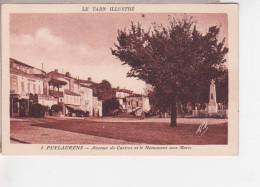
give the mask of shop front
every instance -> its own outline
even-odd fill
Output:
[[[29,96],[20,96],[17,94],[10,94],[10,117],[23,117],[28,116],[29,112]]]

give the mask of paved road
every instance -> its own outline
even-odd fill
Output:
[[[88,118],[84,119],[80,118],[25,118],[23,119],[11,119],[11,142],[16,143],[51,144],[135,144],[135,142],[139,143],[158,144],[225,144],[227,141],[227,123],[225,120],[207,119],[210,125],[208,133],[201,137],[197,137],[195,133],[199,125],[204,120],[200,119],[181,119],[181,123],[179,123],[177,128],[171,128],[167,122],[168,119],[148,119],[140,120],[132,118],[131,119],[123,118]]]
[[[135,118],[113,117],[103,117],[99,118],[93,117],[84,118],[80,117],[48,117],[44,119],[48,119],[65,120],[85,120],[99,122],[122,122],[141,123],[139,122],[145,123],[149,123],[153,122],[160,123],[170,123],[170,118],[147,118],[141,119]],[[177,118],[177,123],[180,124],[192,124],[196,125],[201,124],[206,121],[208,125],[213,125],[227,123],[228,119],[207,118]],[[28,121],[37,120],[39,123],[39,120],[38,119],[30,118],[23,118],[25,119],[17,118],[12,118],[11,121]]]
[[[55,129],[47,128],[45,128],[37,126],[29,125],[32,124],[43,124],[47,121],[51,123],[57,120],[55,119],[35,119],[31,118],[33,119],[15,119],[11,120],[11,142],[14,143],[22,143],[45,144],[76,144],[74,143],[81,144],[133,144],[133,142],[129,142],[122,140],[115,139],[96,136],[73,132]]]
[[[132,123],[136,122],[140,123],[141,122],[145,122],[149,123],[153,122],[164,123],[170,123],[170,118],[147,118],[143,119],[131,118],[123,118],[107,117],[104,117],[100,118],[88,118],[88,120],[100,122],[132,122]],[[206,118],[177,118],[177,123],[180,124],[192,124],[196,125],[204,123],[202,122],[207,122],[208,125],[213,125],[226,123],[229,121],[226,119]]]

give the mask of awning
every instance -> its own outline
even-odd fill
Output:
[[[29,95],[20,95],[20,97],[18,98],[23,99],[29,99]]]
[[[55,86],[56,87],[60,87],[67,84],[68,83],[62,80],[57,79],[59,78],[53,79],[55,78],[51,78],[50,82],[49,80],[49,85]]]
[[[12,98],[25,99],[29,99],[29,95],[22,95],[10,93],[10,97]]]
[[[86,112],[87,110],[86,111],[85,107],[83,107],[75,105],[71,105],[67,104],[68,105],[64,105],[70,109],[71,109],[75,111],[82,111]]]
[[[10,97],[17,97],[18,99],[19,95],[20,94],[11,93],[10,92]]]

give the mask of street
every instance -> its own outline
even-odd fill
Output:
[[[173,128],[169,126],[168,119],[154,118],[149,118],[141,120],[134,118],[117,118],[106,117],[102,118],[33,118],[21,118],[11,119],[11,143],[49,144],[161,144],[188,144],[193,145],[222,144],[227,144],[227,120],[223,119],[185,119],[181,118],[177,120],[178,124],[178,128]],[[208,131],[202,136],[198,136],[195,134],[198,127],[203,121],[207,121],[208,125]]]

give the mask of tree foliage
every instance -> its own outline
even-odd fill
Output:
[[[105,100],[103,103],[102,107],[102,111],[104,116],[112,115],[113,111],[114,111],[120,108],[120,104],[118,100],[115,98],[110,98],[112,99]]]
[[[95,94],[100,100],[104,101],[112,98],[112,89],[111,84],[110,82],[106,80],[102,80],[101,83],[98,84],[95,88]]]
[[[206,33],[202,33],[197,29],[196,24],[191,17],[180,19],[176,19],[173,17],[169,19],[169,25],[165,26],[153,23],[150,28],[145,30],[140,23],[136,24],[132,22],[129,29],[124,29],[118,30],[117,41],[111,50],[113,55],[120,59],[123,65],[127,63],[131,68],[127,75],[129,77],[134,77],[140,79],[153,86],[159,100],[160,106],[166,110],[170,109],[172,116],[172,125],[176,126],[176,101],[184,103],[189,101],[200,102],[204,102],[208,95],[209,84],[211,79],[216,79],[226,73],[225,63],[226,61],[225,56],[229,50],[225,45],[225,38],[219,42],[218,38],[220,31],[220,27],[216,26],[211,26]]]

